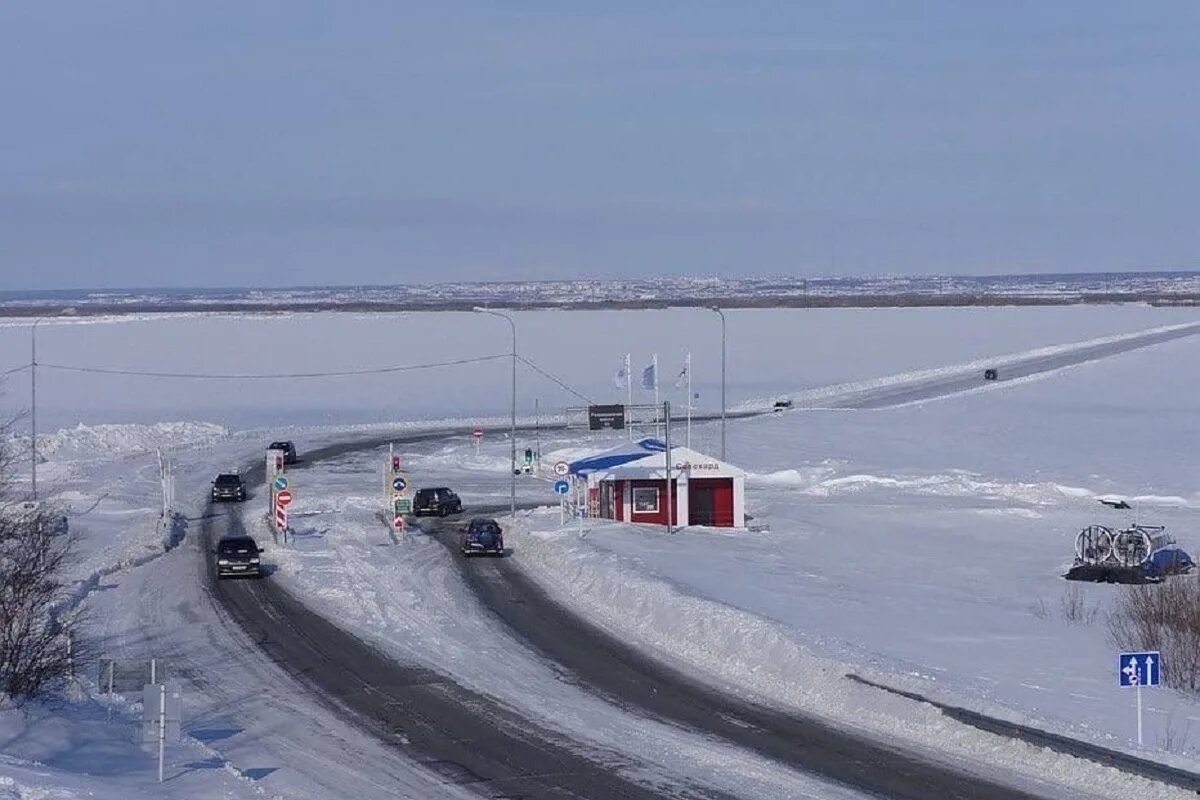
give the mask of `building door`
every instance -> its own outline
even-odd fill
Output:
[[[731,527],[733,523],[733,480],[728,478],[693,479],[688,483],[689,513],[689,524],[719,527]]]
[[[703,482],[693,480],[689,484],[688,501],[689,523],[695,525],[710,526],[714,525],[714,505],[715,501],[713,488]]]

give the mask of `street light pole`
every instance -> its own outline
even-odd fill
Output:
[[[499,317],[507,321],[510,327],[512,340],[511,361],[511,397],[510,438],[511,452],[510,475],[510,514],[515,524],[516,466],[516,407],[517,385],[517,339],[514,319],[507,314],[481,307],[475,307],[472,311],[488,314]]]
[[[36,334],[38,324],[45,320],[45,317],[40,317],[34,320],[31,329],[31,359],[30,363],[31,387],[31,411],[30,415],[31,425],[31,500],[36,501],[38,496],[37,487],[37,463],[38,459],[37,450],[37,357]]]
[[[720,316],[722,340],[721,349],[721,460],[726,461],[726,390],[727,386],[726,377],[726,356],[727,352],[726,345],[726,318],[722,309],[716,306],[712,306],[708,308]]]

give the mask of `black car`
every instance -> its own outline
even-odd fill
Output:
[[[240,502],[245,500],[247,496],[246,487],[238,473],[222,473],[217,476],[212,485],[211,496],[212,501],[235,501]]]
[[[268,450],[280,450],[284,452],[284,463],[288,465],[298,463],[298,457],[293,441],[277,441],[272,443],[268,446]]]
[[[502,529],[495,520],[486,518],[475,518],[470,521],[460,534],[460,549],[463,555],[487,554],[504,555],[504,546]]]
[[[984,370],[984,376],[985,380],[997,380],[998,376],[998,371],[994,368],[989,368]]]
[[[262,575],[260,555],[263,551],[251,537],[243,535],[236,535],[222,538],[214,549],[216,577],[219,579],[232,576],[247,575],[258,577]]]
[[[444,516],[455,513],[461,513],[463,509],[462,501],[456,493],[445,487],[437,487],[435,488],[422,488],[417,491],[413,504],[413,515],[418,516]]]

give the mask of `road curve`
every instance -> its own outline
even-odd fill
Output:
[[[690,785],[681,777],[678,787],[646,786],[621,775],[622,768],[640,766],[617,754],[593,752],[505,708],[492,699],[463,688],[445,676],[421,665],[400,663],[307,608],[299,599],[270,579],[216,581],[210,569],[205,571],[212,597],[270,658],[306,686],[333,710],[361,726],[451,784],[464,787],[484,797],[538,800],[578,800],[582,798],[649,800],[666,796],[702,800],[735,800],[730,795]],[[219,514],[210,508],[204,517],[202,535],[207,553],[214,538],[226,532],[243,532],[240,513]],[[379,446],[380,440],[333,446],[308,454],[309,463],[354,450]],[[387,441],[410,443],[448,435],[444,432],[388,437]],[[262,486],[263,468],[247,470],[251,485]]]
[[[968,800],[1029,800],[1037,796],[927,760],[861,735],[837,728],[816,718],[769,708],[701,683],[631,647],[552,600],[519,569],[519,558],[490,559],[461,559],[463,573],[480,602],[509,627],[513,633],[566,670],[582,686],[615,703],[717,737],[798,769],[872,794],[897,800],[922,800],[935,797]],[[453,524],[439,521],[426,527],[455,555],[457,541]]]

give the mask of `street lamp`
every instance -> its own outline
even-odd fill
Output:
[[[510,315],[482,307],[474,307],[473,312],[488,314],[499,317],[507,321],[510,327],[512,339],[511,362],[511,399],[510,438],[511,452],[510,475],[510,513],[515,525],[516,465],[516,413],[517,371],[517,344],[515,323]]]
[[[709,310],[719,315],[721,319],[722,342],[721,349],[721,460],[726,461],[726,341],[726,319],[722,309],[716,306],[710,306]]]
[[[31,327],[31,357],[30,364],[31,386],[31,439],[30,443],[31,465],[31,497],[32,501],[37,501],[37,465],[38,461],[37,450],[37,343],[36,337],[37,326],[42,322],[54,316],[66,316],[75,314],[74,309],[68,308],[62,310],[55,315],[44,315],[35,319]]]

